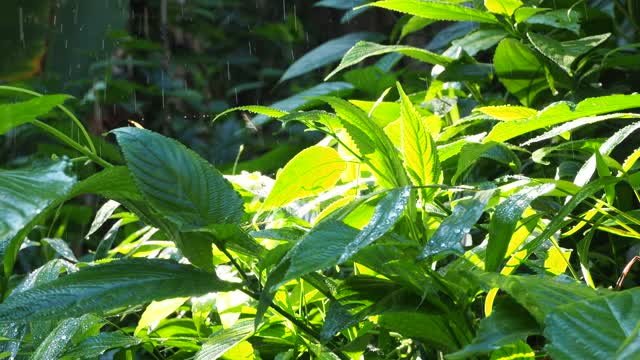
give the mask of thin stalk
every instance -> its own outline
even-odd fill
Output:
[[[78,151],[90,159],[104,168],[108,168],[114,166],[72,139],[60,131],[49,125],[45,123],[38,120],[33,121],[34,126],[35,125],[59,139],[61,141]]]

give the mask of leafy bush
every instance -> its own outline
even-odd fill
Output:
[[[441,21],[455,21],[425,48],[360,41],[351,47],[328,78],[341,74],[367,97],[366,86],[391,73],[393,86],[370,91],[376,96],[359,101],[324,95],[314,97],[304,110],[279,106],[243,106],[218,114],[217,119],[237,110],[278,120],[286,128],[300,123],[324,139],[298,153],[272,178],[257,172],[225,175],[180,142],[137,126],[112,130],[123,157],[104,158],[85,131],[81,143],[37,118],[57,108],[79,123],[64,106],[65,96],[49,95],[2,105],[0,135],[26,122],[36,126],[83,155],[77,158],[59,156],[49,161],[0,171],[0,242],[3,253],[2,303],[0,309],[2,354],[11,357],[80,359],[96,357],[178,359],[194,358],[451,359],[477,358],[638,359],[639,291],[619,289],[634,279],[627,262],[638,253],[640,219],[637,215],[640,149],[633,136],[640,126],[640,94],[631,94],[637,53],[627,29],[637,26],[634,2],[619,6],[606,2],[486,1],[463,7],[459,1],[386,0],[367,3],[366,8],[382,8],[404,13],[392,38],[401,39]],[[89,193],[106,199],[85,235],[96,250],[78,257],[65,239],[65,226],[57,220],[66,201]],[[418,79],[409,68],[391,72],[403,55],[432,66]],[[26,264],[36,248],[48,262],[25,275],[15,271],[16,264]],[[320,47],[299,60],[340,58]],[[342,74],[345,69],[384,54],[382,61]],[[294,63],[286,74],[313,69]],[[3,91],[26,91],[4,86]]]

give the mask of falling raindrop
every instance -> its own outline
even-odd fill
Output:
[[[231,79],[230,64],[228,60],[227,62],[227,76],[228,80],[232,80]]]
[[[24,46],[26,45],[25,42],[24,30],[23,17],[23,8],[21,7],[19,7],[19,30],[20,40]]]

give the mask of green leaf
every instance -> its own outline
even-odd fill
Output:
[[[391,53],[399,53],[426,63],[444,65],[449,64],[452,60],[447,57],[422,49],[403,45],[382,45],[370,42],[360,41],[347,52],[342,59],[338,67],[329,74],[324,80],[327,80],[339,72],[346,68],[357,64],[370,57]]]
[[[413,16],[402,26],[401,32],[399,36],[398,41],[400,41],[410,34],[419,31],[423,29],[427,26],[435,22],[437,20],[423,18],[417,16]]]
[[[485,273],[480,275],[474,274],[469,275],[477,278],[485,285],[490,288],[499,288],[507,293],[521,305],[542,325],[547,315],[558,307],[569,303],[586,299],[598,297],[599,293],[595,290],[582,284],[576,282],[566,281],[560,281],[550,278],[545,278],[529,276],[505,276],[494,273]]]
[[[358,6],[363,4],[366,0],[322,0],[317,2],[312,6],[317,7],[325,7],[343,10],[350,10]]]
[[[121,200],[138,201],[143,201],[142,196],[138,190],[128,168],[124,166],[115,166],[103,170],[83,180],[75,185],[72,189],[69,198],[75,197],[80,195],[89,194],[93,194],[100,195],[106,198],[115,200],[121,203]]]
[[[408,179],[397,150],[391,141],[386,135],[383,129],[368,118],[367,114],[354,105],[344,100],[332,97],[319,97],[318,99],[325,101],[333,108],[340,119],[348,134],[353,140],[362,159],[371,169],[382,186],[386,188],[391,188],[402,187],[408,185]]]
[[[640,289],[636,288],[606,296],[565,304],[558,307],[547,316],[545,322],[545,336],[549,342],[546,348],[552,358],[560,360],[567,359],[591,358],[608,359],[632,359],[637,357],[637,345],[640,340],[638,330],[640,314]],[[635,344],[635,351],[628,344]],[[635,352],[635,357],[626,351]]]
[[[147,130],[132,127],[116,129],[114,132],[126,158],[128,167],[138,187],[152,207],[183,229],[197,228],[213,224],[239,223],[244,214],[243,200],[228,181],[214,167],[201,157],[178,142]]]
[[[213,122],[217,121],[220,118],[230,113],[238,111],[247,111],[253,113],[259,114],[269,118],[278,118],[287,114],[287,111],[280,110],[274,103],[274,105],[268,106],[251,105],[249,106],[241,106],[228,109],[217,115],[212,121]]]
[[[379,239],[393,227],[403,213],[411,194],[411,187],[405,187],[391,190],[380,201],[375,207],[373,216],[360,232],[355,229],[340,222],[334,221],[321,222],[299,241],[287,256],[287,261],[290,261],[290,265],[281,283],[301,277],[312,272],[325,269],[347,261],[363,248]]]
[[[154,301],[150,303],[142,314],[133,334],[138,337],[142,331],[146,329],[150,332],[156,328],[161,320],[163,320],[172,314],[186,302],[190,297],[178,297],[176,298],[168,299],[160,301]]]
[[[499,205],[495,209],[489,225],[489,237],[486,250],[485,271],[497,271],[504,259],[510,242],[511,238],[515,231],[517,224],[526,208],[529,207],[530,203],[538,197],[546,194],[555,189],[555,184],[543,184],[538,186],[526,187],[512,195]]]
[[[69,246],[64,240],[55,238],[46,238],[41,241],[50,246],[57,254],[70,261],[76,262],[78,261],[74,254],[72,250]]]
[[[404,311],[399,311],[389,312],[379,316],[379,326],[401,334],[405,337],[416,338],[440,348],[444,348],[451,352],[459,347],[456,337],[451,330],[451,320],[442,314],[426,313],[413,310],[408,310]]]
[[[292,64],[282,76],[279,82],[283,82],[290,79],[297,77],[337,61],[341,59],[344,54],[359,41],[379,39],[381,36],[374,33],[362,32],[348,34],[343,36],[329,41],[310,51]]]
[[[403,90],[400,84],[397,85],[402,105],[401,112],[401,128],[402,150],[407,172],[415,185],[420,186],[438,184],[442,175],[435,142],[429,133],[421,117]],[[434,190],[429,193],[433,194]]]
[[[498,120],[504,121],[508,121],[526,119],[537,115],[539,111],[527,107],[517,106],[487,106],[485,107],[477,108],[476,110],[484,114],[492,117]]]
[[[463,49],[469,56],[474,56],[480,52],[490,49],[497,44],[509,34],[503,29],[487,28],[489,29],[480,29],[469,34],[459,39],[452,41],[452,46],[459,47]]]
[[[71,339],[81,327],[83,323],[87,321],[87,317],[94,317],[91,315],[81,317],[62,320],[37,348],[30,359],[37,360],[46,360],[59,358],[71,341]]]
[[[323,82],[303,91],[298,92],[294,95],[282,100],[276,102],[270,105],[270,107],[283,110],[284,111],[292,111],[305,108],[312,106],[314,102],[313,98],[319,96],[336,96],[341,97],[350,93],[354,89],[353,85],[347,82]],[[265,124],[269,119],[269,117],[262,115],[258,115],[251,120],[258,126]]]
[[[509,121],[498,123],[486,137],[484,142],[494,141],[499,142],[503,142],[524,134],[547,127],[586,117],[615,112],[640,107],[640,94],[634,94],[632,95],[612,95],[586,99],[582,101],[576,106],[567,102],[559,102],[551,104],[539,112],[537,116],[533,116],[522,120]]]
[[[238,322],[230,328],[221,330],[212,335],[208,340],[196,354],[195,356],[195,360],[214,360],[219,358],[225,354],[229,350],[252,335],[254,331],[254,324],[253,319],[246,319]]]
[[[549,88],[545,76],[544,66],[536,56],[536,54],[518,40],[511,38],[505,38],[498,45],[494,57],[494,65],[496,73],[500,81],[507,89],[512,94],[518,98],[523,105],[528,106],[532,104],[538,94]]]
[[[540,52],[558,65],[571,76],[572,72],[571,68],[576,59],[585,54],[596,47],[601,44],[609,38],[611,34],[609,33],[582,38],[575,40],[560,42],[550,37],[530,32],[526,35],[536,48]]]
[[[404,13],[425,18],[437,20],[456,21],[472,21],[493,24],[497,24],[498,20],[492,14],[475,9],[452,4],[429,1],[413,0],[387,0],[371,3],[366,6],[374,6]]]
[[[126,334],[122,332],[104,332],[94,336],[90,337],[82,341],[65,353],[63,359],[74,360],[93,359],[97,358],[108,350],[113,349],[124,349],[138,345],[143,341],[141,339]]]
[[[491,13],[508,16],[512,16],[517,9],[519,8],[524,4],[519,0],[484,0],[484,5]]]
[[[36,118],[47,114],[52,110],[72,97],[67,95],[46,95],[48,96],[36,97],[26,101],[8,104],[0,104],[0,136],[6,133],[11,129],[23,124],[36,120]]]
[[[45,165],[35,166],[31,168],[16,170],[0,170],[0,208],[2,212],[0,216],[0,253],[4,254],[4,269],[6,274],[11,274],[14,262],[24,237],[47,211],[64,200],[76,181],[75,177],[67,175],[66,170],[69,165],[68,160]]]
[[[438,255],[445,255],[449,253],[455,253],[461,255],[464,253],[462,241],[473,225],[479,220],[496,189],[478,191],[472,198],[462,200],[456,204],[451,215],[444,219],[419,256],[419,260]]]
[[[347,167],[347,163],[341,158],[337,151],[332,148],[323,146],[313,146],[304,150],[290,160],[278,175],[272,189],[263,204],[261,210],[264,211],[281,207],[295,200],[310,196],[319,194],[329,189],[336,184]]]
[[[547,11],[542,13],[537,13],[545,10],[541,9],[531,10],[526,12],[521,15],[521,20],[529,24],[537,24],[544,25],[563,30],[568,30],[578,35],[580,32],[581,13],[573,9],[559,9],[551,11]]]
[[[524,341],[520,339],[520,341],[504,346],[500,349],[492,353],[489,360],[536,360],[536,355],[533,349]]]
[[[89,267],[8,298],[0,306],[0,322],[23,320],[51,320],[78,316],[91,312],[102,313],[122,307],[183,296],[197,296],[212,292],[235,290],[239,285],[219,280],[214,274],[202,271],[188,265],[183,265],[164,260],[137,260],[123,260]]]
[[[526,340],[528,336],[540,334],[541,330],[534,319],[524,308],[508,298],[496,303],[491,315],[481,320],[479,324],[477,334],[472,343],[466,346],[459,351],[445,356],[449,360],[458,360],[485,354],[499,349],[504,346],[520,340]]]

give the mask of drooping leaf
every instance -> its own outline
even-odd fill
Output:
[[[124,349],[138,345],[142,342],[142,339],[128,335],[122,332],[103,332],[95,336],[92,336],[82,341],[65,353],[62,359],[67,360],[74,360],[95,359],[104,353],[108,350],[117,348],[120,349]]]
[[[398,41],[400,41],[410,34],[419,31],[423,29],[429,25],[435,22],[437,20],[423,18],[416,16],[412,16],[403,26],[401,32],[399,36]]]
[[[596,35],[578,39],[561,42],[549,37],[531,32],[530,31],[527,35],[532,44],[544,55],[550,59],[568,73],[572,74],[572,66],[578,57],[582,56],[608,39],[611,34],[606,34]]]
[[[402,45],[382,45],[370,42],[360,41],[345,54],[339,66],[324,79],[327,80],[339,72],[346,68],[357,64],[370,57],[392,53],[399,53],[429,64],[434,64],[445,65],[450,63],[451,59],[423,49]]]
[[[508,16],[512,16],[517,9],[524,4],[519,0],[485,0],[484,3],[485,7],[491,12],[495,14],[503,15]]]
[[[0,136],[6,133],[11,129],[23,124],[28,123],[39,117],[47,114],[59,105],[61,105],[67,100],[71,98],[71,96],[65,95],[46,95],[48,96],[36,97],[29,100],[15,103],[3,104],[0,105]]]
[[[411,0],[385,0],[368,4],[368,6],[374,6],[404,13],[425,18],[437,20],[460,21],[472,21],[484,23],[495,24],[499,22],[492,14],[475,9],[452,4],[443,3],[431,1]]]
[[[609,295],[561,305],[549,313],[545,321],[545,336],[549,342],[546,348],[552,357],[559,360],[585,358],[620,359],[632,359],[637,357],[638,353],[637,345],[640,340],[640,336],[638,332],[640,313],[640,289],[636,288],[617,293],[613,293]],[[627,345],[636,344],[632,347]]]
[[[499,80],[507,89],[512,94],[518,98],[523,105],[528,106],[532,104],[538,94],[548,88],[544,67],[533,51],[516,39],[510,38],[505,38],[498,45],[494,57],[494,62],[495,70]]]
[[[271,191],[261,207],[263,211],[281,207],[295,200],[325,192],[338,181],[348,165],[333,148],[321,146],[313,146],[304,150],[290,160],[278,175]]]
[[[252,105],[248,106],[241,106],[228,109],[217,115],[216,115],[212,121],[214,122],[219,119],[230,113],[238,111],[245,111],[257,114],[259,114],[268,118],[278,118],[287,114],[287,112],[283,108],[282,110],[274,104],[275,105],[267,106]]]
[[[229,224],[238,223],[244,215],[243,201],[231,185],[214,167],[201,157],[178,142],[147,130],[136,128],[121,128],[113,131],[125,155],[128,167],[138,187],[152,207],[183,229],[192,229],[214,224]]]
[[[42,241],[51,247],[57,254],[70,261],[76,262],[78,261],[73,252],[73,251],[65,241],[61,239],[53,238],[46,238],[42,240]]]
[[[235,290],[239,285],[219,280],[214,274],[202,271],[188,265],[183,265],[164,260],[155,260],[137,259],[135,260],[122,260],[100,265],[92,266],[58,279],[25,291],[8,298],[0,306],[0,322],[23,320],[49,320],[80,316],[89,312],[100,313],[121,307],[183,296],[196,296],[211,292]]]
[[[344,54],[359,41],[379,39],[380,35],[374,33],[364,32],[347,34],[343,36],[329,41],[308,52],[290,66],[282,76],[279,83],[302,75],[337,61],[341,59]]]
[[[519,221],[524,211],[534,199],[549,192],[556,188],[554,184],[543,184],[537,186],[524,188],[511,196],[497,206],[492,216],[489,226],[489,238],[486,250],[485,271],[497,271],[504,259],[508,248],[511,237],[514,234],[517,222]]]
[[[386,188],[391,188],[402,187],[408,185],[408,179],[405,171],[397,151],[390,139],[386,135],[383,129],[372,121],[364,112],[354,105],[344,100],[332,97],[319,97],[319,99],[325,101],[333,108],[340,119],[346,131],[353,141],[357,148],[355,150],[359,153],[363,160],[371,169],[382,186]]]
[[[64,200],[75,182],[76,178],[65,173],[69,165],[68,160],[54,163],[17,170],[0,170],[0,208],[3,212],[0,216],[0,253],[4,255],[4,269],[7,274],[12,272],[14,261],[24,237],[28,233],[38,220],[40,215],[46,213],[48,209]]]
[[[480,218],[484,210],[496,189],[478,191],[472,198],[462,200],[455,206],[451,215],[444,219],[421,253],[419,259],[424,259],[429,257],[453,253],[461,255],[464,253],[462,241],[472,227]]]
[[[459,47],[463,49],[469,56],[474,56],[480,52],[492,48],[508,35],[508,33],[502,29],[497,29],[490,28],[486,29],[480,29],[451,42],[452,46]]]
[[[298,92],[290,97],[276,102],[270,105],[270,107],[283,110],[284,111],[292,111],[305,108],[308,106],[312,106],[313,98],[319,96],[337,96],[341,97],[348,94],[353,91],[354,87],[353,85],[347,82],[323,82],[303,91]],[[271,118],[262,114],[256,116],[252,119],[253,123],[259,126],[264,124]]]
[[[566,102],[559,102],[551,104],[539,112],[537,116],[533,116],[526,119],[502,122],[497,124],[487,136],[484,141],[487,142],[492,141],[503,142],[527,133],[550,126],[559,124],[582,118],[615,112],[640,107],[640,95],[636,94],[630,95],[612,95],[585,99],[575,106]]]
[[[214,360],[219,358],[225,354],[229,350],[252,335],[254,331],[254,323],[253,319],[246,319],[238,322],[230,328],[221,330],[212,335],[195,356],[195,360]]]
[[[441,170],[435,142],[425,125],[422,119],[405,93],[398,83],[398,89],[402,105],[401,112],[401,127],[402,149],[407,171],[411,179],[416,186],[422,186],[436,184],[440,182],[441,174]]]
[[[521,305],[542,325],[546,316],[558,307],[573,302],[598,297],[599,293],[595,290],[582,284],[575,282],[561,282],[552,278],[543,278],[531,276],[519,276],[515,275],[505,276],[494,273],[486,273],[470,275],[477,278],[486,286],[492,288],[499,288],[507,293]]]
[[[491,315],[481,320],[479,324],[478,332],[472,343],[457,352],[447,355],[447,359],[454,360],[464,359],[488,353],[500,349],[502,346],[510,344],[520,340],[526,340],[528,336],[542,333],[540,327],[526,310],[512,300],[506,299],[496,303]]]

